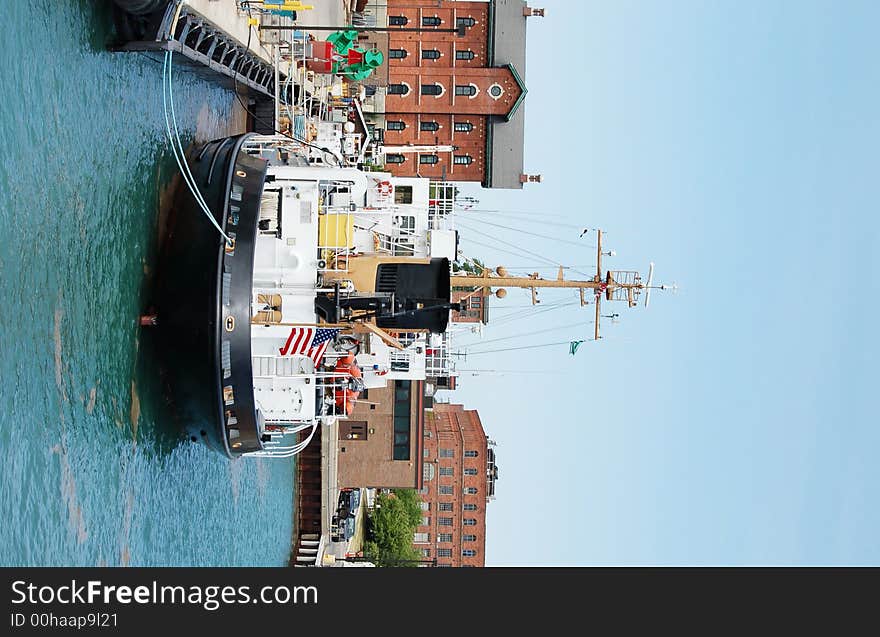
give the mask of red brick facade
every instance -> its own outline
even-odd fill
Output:
[[[490,448],[477,411],[464,409],[462,405],[435,403],[434,408],[426,412],[424,436],[424,485],[422,492],[424,524],[418,528],[414,546],[422,551],[424,558],[437,558],[437,566],[485,566],[486,507],[490,494],[488,473],[493,472],[492,484],[494,484],[494,451]]]
[[[453,151],[421,155],[405,153],[386,160],[386,167],[393,175],[418,176],[457,181],[484,181],[486,169],[486,141],[487,117],[491,115],[505,116],[520,97],[522,90],[509,69],[489,67],[487,57],[490,34],[488,28],[488,3],[435,0],[388,0],[389,25],[407,28],[422,28],[420,32],[390,32],[388,38],[388,93],[385,104],[385,144],[389,146],[402,145],[451,145],[458,148]],[[461,22],[465,27],[465,36],[441,30],[455,28]]]

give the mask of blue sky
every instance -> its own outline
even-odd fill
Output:
[[[467,254],[526,271],[548,263],[487,248],[484,232],[593,274],[595,234],[578,239],[579,227],[602,227],[616,256],[605,261],[610,268],[643,270],[654,260],[658,280],[680,284],[678,295],[653,295],[650,309],[603,306],[622,315],[619,323],[603,322],[603,341],[585,343],[573,358],[565,346],[477,355],[476,351],[585,338],[592,332],[592,309],[572,306],[506,322],[529,300],[524,292],[494,302],[485,340],[524,333],[522,338],[474,347],[460,369],[541,370],[549,373],[462,374],[461,389],[448,397],[478,410],[490,437],[496,440],[501,477],[488,513],[487,565],[683,564],[880,564],[880,471],[875,458],[880,442],[874,406],[878,259],[878,169],[880,86],[876,33],[880,4],[869,2],[543,2],[548,17],[531,19],[527,43],[525,172],[542,174],[545,182],[520,191],[465,189],[481,199],[479,210],[461,231]],[[574,294],[546,292],[544,305],[569,301]],[[527,332],[579,322],[583,325],[531,337]]]

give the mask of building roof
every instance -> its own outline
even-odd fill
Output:
[[[493,66],[508,66],[522,90],[520,97],[505,117],[490,117],[487,129],[487,172],[482,185],[486,187],[522,189],[520,175],[524,173],[524,131],[525,125],[523,100],[527,91],[524,85],[526,53],[525,47],[527,18],[522,13],[527,4],[524,0],[491,0],[490,9],[489,63]]]

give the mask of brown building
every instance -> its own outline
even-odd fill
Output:
[[[422,447],[425,413],[424,381],[389,381],[386,387],[368,390],[360,395],[349,420],[339,420],[337,479],[338,487],[422,488]]]
[[[542,10],[529,8],[523,0],[492,0],[485,2],[438,0],[388,0],[385,12],[390,30],[386,38],[374,42],[377,47],[387,47],[388,72],[384,111],[384,128],[373,135],[385,139],[385,168],[396,175],[429,177],[443,180],[481,182],[484,187],[519,188],[527,181],[539,181],[538,177],[523,174],[524,111],[523,104],[527,91],[524,81],[526,26],[528,16],[543,15]],[[401,150],[407,146],[429,147],[416,152]],[[436,150],[433,146],[453,146],[453,150]],[[394,32],[394,28],[419,30]]]
[[[432,410],[426,412],[424,427],[422,507],[424,512],[422,525],[418,529],[414,538],[414,546],[421,551],[424,559],[436,559],[436,566],[485,566],[486,505],[494,496],[498,472],[495,462],[494,443],[488,440],[476,410],[467,410],[457,404],[435,403]]]
[[[461,309],[452,311],[451,316],[451,322],[456,323],[479,323],[488,324],[488,303],[485,295],[471,291],[453,290],[451,293],[451,301],[460,303]]]

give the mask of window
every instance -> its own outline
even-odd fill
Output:
[[[403,59],[407,57],[408,53],[405,49],[389,49],[389,59]]]
[[[430,526],[431,519],[427,516],[422,516],[420,525],[425,526]]]
[[[440,517],[439,519],[438,517],[438,522],[439,526],[452,526],[453,524],[453,518],[449,517]]]
[[[434,465],[430,463],[425,463],[423,466],[423,481],[427,482],[433,480],[435,476],[435,472]]]
[[[504,91],[502,87],[498,84],[494,84],[489,87],[488,91],[489,95],[495,99],[499,98],[503,95]]]
[[[394,190],[394,200],[395,204],[411,204],[413,200],[413,190],[412,186],[399,186],[395,185]]]
[[[453,541],[453,535],[450,533],[439,533],[437,541],[441,543],[445,542],[450,543]]]
[[[388,21],[390,26],[404,26],[408,24],[408,18],[405,16],[389,16]]]
[[[454,450],[452,449],[445,449],[441,448],[439,451],[439,457],[442,458],[453,458],[454,456]]]
[[[426,122],[420,122],[420,131],[426,131],[433,132],[439,130],[439,124],[435,121],[430,121]]]
[[[478,475],[478,470],[474,468],[465,468],[464,471],[464,475],[470,476],[474,476]],[[441,469],[441,471],[441,477],[443,474]]]
[[[476,511],[477,509],[477,505],[472,503],[465,503],[463,506],[463,510],[466,511]]]
[[[428,502],[420,502],[420,507],[422,511],[429,511],[430,509],[430,503]]]
[[[463,525],[466,526],[476,526],[477,522],[478,521],[474,518],[464,518],[463,521]]]
[[[385,163],[390,164],[400,164],[404,163],[405,159],[406,159],[404,155],[400,154],[387,154],[385,158]]]
[[[467,487],[464,489],[464,493],[470,495],[476,495],[477,493],[477,488],[473,487]]]
[[[394,427],[393,460],[410,460],[410,415],[411,381],[396,381],[394,387],[394,400],[393,415]],[[426,467],[433,467],[433,465],[426,465]]]
[[[421,553],[422,557],[431,557],[431,549],[423,548],[422,550],[421,548]]]
[[[443,87],[439,84],[436,83],[432,84],[425,84],[421,85],[421,95],[431,95],[438,96],[443,93]]]
[[[478,451],[474,450],[466,450],[465,453],[465,457],[474,458],[478,457]]]
[[[439,59],[441,56],[440,51],[435,49],[424,49],[421,55],[422,59],[433,60]]]
[[[473,129],[473,124],[470,122],[456,122],[454,125],[454,132],[471,132]]]
[[[439,26],[442,24],[442,20],[436,16],[427,16],[422,18],[422,26]]]
[[[439,159],[437,155],[433,154],[426,155],[420,154],[419,157],[419,163],[424,165],[425,164],[432,165],[438,163]]]
[[[406,126],[405,122],[401,121],[386,121],[386,129],[390,131],[401,131],[405,130]]]
[[[454,474],[454,468],[450,467],[441,467],[440,470],[440,476],[443,477],[452,477]]]
[[[408,85],[404,83],[397,83],[388,85],[387,94],[392,95],[407,95],[410,89]]]
[[[453,509],[453,504],[451,503],[443,502],[438,504],[438,510],[442,512],[451,512]]]
[[[456,60],[474,60],[475,56],[474,52],[470,50],[456,50]]]
[[[421,543],[428,543],[430,540],[430,533],[423,533],[415,532],[414,535],[414,543],[418,544]]]
[[[455,95],[460,96],[473,96],[477,94],[477,88],[473,85],[455,85]]]
[[[461,27],[459,26],[472,27],[475,25],[475,19],[471,17],[460,17],[456,19],[456,26]]]
[[[473,534],[464,534],[462,538],[463,541],[466,542],[476,541],[477,540],[477,536]]]
[[[442,495],[453,495],[453,487],[449,485],[441,485],[439,488],[439,494]]]
[[[468,155],[454,155],[453,163],[457,165],[469,165],[473,162],[473,158]]]
[[[452,555],[452,549],[450,548],[441,548],[437,549],[437,556],[440,557],[451,557]]]
[[[462,556],[465,557],[475,557],[476,555],[476,550],[474,549],[463,549],[462,552]]]

